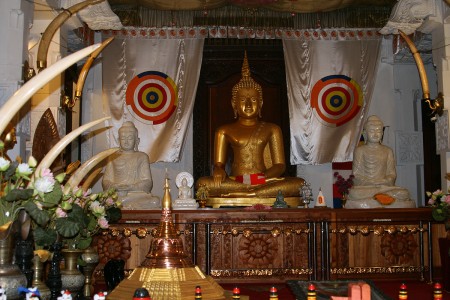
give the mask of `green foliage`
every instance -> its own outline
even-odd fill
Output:
[[[42,206],[45,208],[52,208],[58,205],[63,197],[63,193],[62,189],[60,185],[55,185],[53,191],[49,193],[44,194],[43,201],[41,201]]]
[[[38,226],[45,226],[50,220],[50,212],[46,210],[43,210],[39,209],[35,203],[31,201],[28,201],[24,206],[24,208],[35,222]]]
[[[5,196],[0,199],[0,201],[6,201],[10,202],[17,201],[26,200],[30,199],[34,192],[33,189],[13,189],[15,190],[10,190]]]
[[[106,213],[106,217],[109,223],[115,223],[119,221],[122,217],[121,209],[117,207],[111,207],[107,209]]]
[[[34,239],[36,244],[41,246],[44,247],[49,247],[54,244],[55,240],[56,242],[57,236],[56,231],[52,230],[45,230],[44,228],[40,227],[35,227],[33,231]]]
[[[433,219],[439,222],[445,222],[445,226],[446,230],[450,230],[450,195],[445,193],[441,190],[437,190],[433,193],[429,192],[426,193],[429,198],[428,203],[432,208],[432,215]]]

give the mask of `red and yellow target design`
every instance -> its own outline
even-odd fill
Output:
[[[155,71],[147,71],[141,73],[136,76],[129,82],[126,93],[126,105],[132,115],[141,122],[148,124],[159,124],[168,120],[175,110],[175,109],[178,104],[178,96],[177,87],[172,79],[167,75],[161,72]]]
[[[344,75],[331,75],[321,78],[313,87],[311,94],[311,106],[319,120],[326,126],[335,127],[341,126],[354,118],[360,110],[363,104],[363,96],[359,84],[354,80]]]

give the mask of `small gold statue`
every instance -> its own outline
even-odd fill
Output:
[[[1,154],[6,159],[10,161],[12,161],[10,157],[7,155],[7,151],[8,151],[14,148],[14,147],[17,143],[16,130],[15,126],[11,123],[9,123],[5,129],[4,133],[0,136],[0,140],[4,142],[4,147]]]
[[[242,79],[233,87],[231,102],[237,122],[223,125],[216,130],[214,149],[214,167],[212,177],[201,177],[196,183],[197,187],[204,185],[209,188],[209,195],[208,204],[218,207],[222,205],[244,206],[259,203],[272,205],[279,190],[288,198],[293,197],[299,200],[299,187],[304,183],[303,179],[295,177],[281,177],[286,167],[284,153],[282,131],[276,124],[264,122],[259,119],[263,102],[262,87],[251,78],[246,52],[242,68]],[[234,161],[231,166],[231,172],[228,176],[225,170],[228,155],[227,149],[230,145],[233,152]],[[226,201],[233,198],[237,201]],[[290,205],[297,206],[297,202]]]

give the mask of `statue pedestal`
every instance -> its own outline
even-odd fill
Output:
[[[226,198],[212,197],[207,199],[206,206],[210,206],[214,208],[218,208],[226,206],[252,206],[256,204],[263,204],[268,206],[272,206],[276,201],[276,197],[260,198],[242,197],[230,198]],[[284,200],[290,208],[296,208],[301,205],[303,205],[301,201],[301,197],[285,197]]]
[[[416,206],[415,202],[411,200],[405,201],[399,201],[397,200],[393,202],[394,203],[388,205],[384,205],[375,200],[371,199],[356,200],[352,200],[348,199],[345,204],[345,208],[350,209],[363,209],[384,208],[415,208]]]
[[[196,209],[198,208],[198,204],[196,200],[194,199],[184,199],[186,200],[181,199],[177,199],[173,201],[172,207],[174,210],[187,209]]]

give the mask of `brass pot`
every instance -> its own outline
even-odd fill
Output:
[[[92,284],[92,276],[95,269],[95,268],[99,262],[99,256],[97,252],[93,247],[88,247],[90,248],[85,249],[82,255],[81,254],[82,259],[86,264],[83,268],[83,273],[85,277],[85,281],[83,290],[83,294],[84,298],[89,299],[90,299],[93,294],[94,288]]]
[[[37,287],[41,295],[41,299],[45,300],[49,300],[50,298],[50,290],[44,282],[42,281],[44,268],[44,263],[38,255],[33,256],[33,278],[32,285],[33,287]]]
[[[77,249],[63,249],[61,252],[64,258],[64,267],[61,271],[62,289],[65,290],[69,290],[72,294],[72,296],[76,299],[77,295],[81,292],[85,281],[85,277],[78,268],[78,264],[77,263],[78,259],[83,252],[83,250]]]
[[[0,227],[1,235],[3,237],[0,241],[0,286],[6,290],[7,299],[21,299],[21,295],[18,293],[17,288],[21,286],[24,287],[27,285],[27,281],[26,277],[20,270],[18,266],[12,263],[14,254],[15,247],[15,240],[14,235],[12,231],[12,226],[3,227],[5,226]]]

